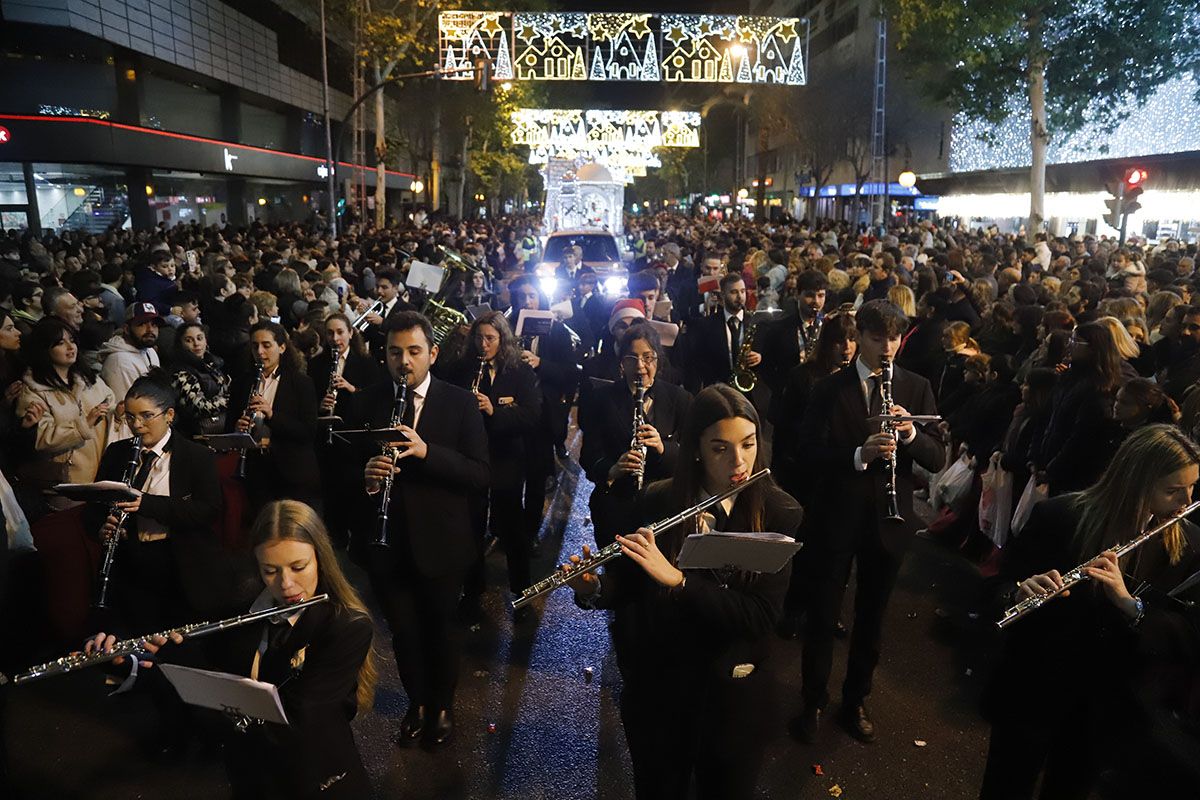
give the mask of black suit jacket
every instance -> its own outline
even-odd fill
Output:
[[[633,397],[622,377],[615,382],[593,390],[579,414],[588,421],[580,426],[585,430],[580,459],[587,476],[599,489],[606,484],[609,470],[629,448],[632,438]],[[653,400],[647,422],[658,430],[665,449],[661,455],[654,449],[648,449],[644,485],[673,476],[679,447],[676,437],[681,431],[692,399],[687,390],[657,379],[646,393]],[[611,491],[615,494],[630,496],[635,482],[631,476],[614,482]]]
[[[719,383],[728,383],[732,373],[732,362],[728,332],[723,311],[719,310],[715,313],[695,320],[688,327],[688,362],[691,366],[688,377],[696,388]],[[743,336],[748,328],[749,312],[743,312]]]
[[[542,398],[536,375],[528,365],[520,363],[515,367],[498,371],[487,394],[493,405],[493,415],[488,415],[478,411],[487,433],[492,488],[514,490],[523,485],[525,476],[525,462],[527,438],[536,428],[541,417]],[[456,385],[468,389],[478,373],[478,361],[462,359],[452,371],[452,380]]]
[[[315,450],[317,431],[317,403],[311,378],[302,372],[281,365],[279,382],[270,417],[266,422],[269,438],[269,447],[263,457],[254,461],[261,466],[262,474],[248,476],[255,485],[264,488],[271,496],[307,500],[320,495],[320,476]],[[226,424],[228,430],[235,430],[237,421],[245,410],[253,390],[254,372],[248,372],[236,377],[231,385],[229,411]]]
[[[878,535],[889,552],[901,553],[906,549],[919,523],[913,508],[913,461],[934,473],[939,470],[945,460],[942,443],[917,426],[915,440],[899,448],[896,461],[896,488],[903,524],[882,522],[887,509],[886,495],[887,469],[883,459],[875,459],[862,473],[855,469],[855,452],[869,436],[879,431],[879,425],[867,423],[868,411],[855,363],[818,382],[812,392],[799,433],[799,443],[811,488],[814,534],[823,546],[836,551],[854,549],[862,536]],[[936,409],[929,381],[898,366],[893,372],[892,401],[914,414],[936,414]]]
[[[665,287],[667,295],[672,304],[671,321],[678,323],[693,320],[698,314],[698,309],[700,302],[696,273],[693,268],[680,263],[673,272],[669,271]]]
[[[429,448],[425,459],[404,458],[401,472],[396,476],[392,492],[393,503],[402,505],[403,513],[393,513],[390,518],[391,529],[400,534],[392,547],[408,545],[416,567],[427,577],[443,577],[466,569],[477,557],[469,499],[488,488],[490,476],[487,436],[475,397],[466,390],[433,377],[416,426],[417,432]],[[390,378],[356,395],[354,427],[387,428],[390,423],[395,389]],[[359,543],[374,540],[374,528],[366,526],[355,537]],[[351,468],[362,474],[364,462],[377,451],[362,452]],[[371,518],[378,507],[377,495],[364,501]]]
[[[350,350],[342,372],[343,378],[356,388],[356,392],[339,391],[333,414],[346,420],[352,409],[354,394],[371,386],[383,378],[385,374],[378,363],[368,355],[360,355]],[[309,362],[308,373],[313,383],[319,414],[324,415],[320,408],[320,404],[328,390],[332,361],[331,352],[327,349]]]
[[[388,314],[380,325],[368,325],[364,334],[371,356],[381,363],[385,361],[386,351],[386,336],[384,332],[389,321],[402,311],[418,310],[415,306],[398,296]]]
[[[143,495],[140,511],[128,519],[126,526],[130,546],[137,546],[137,515],[144,515],[157,521],[168,529],[167,543],[173,557],[182,594],[190,609],[202,613],[226,609],[233,598],[233,576],[230,563],[222,551],[214,529],[222,508],[222,497],[214,454],[207,448],[187,439],[174,430],[166,446],[171,455],[169,471],[169,495]],[[97,480],[121,481],[132,456],[132,438],[112,443],[106,448],[97,471]],[[85,511],[88,531],[99,530],[107,514],[107,506],[89,503]]]

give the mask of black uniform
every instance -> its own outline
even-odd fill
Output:
[[[883,618],[902,558],[915,532],[917,519],[913,509],[913,461],[936,473],[945,459],[942,444],[917,426],[914,440],[898,448],[896,459],[896,491],[903,523],[885,522],[887,469],[884,459],[876,459],[861,472],[855,468],[855,452],[880,426],[867,422],[868,408],[856,362],[816,384],[807,408],[799,437],[811,479],[813,501],[809,515],[812,607],[806,631],[803,659],[803,692],[806,706],[822,708],[828,703],[828,682],[832,665],[832,642],[852,561],[857,564],[857,592],[854,605],[855,616],[843,693],[844,706],[855,707],[870,693],[872,675],[880,656]],[[896,366],[892,386],[893,402],[914,414],[936,414],[931,387],[926,379]],[[873,406],[878,410],[878,387],[874,388]]]
[[[786,567],[777,574],[754,574],[723,571],[687,571],[685,587],[667,590],[655,582],[628,558],[614,561],[603,577],[597,607],[618,609],[614,625],[631,643],[623,663],[622,718],[634,768],[638,800],[674,800],[688,797],[688,785],[695,774],[697,796],[702,799],[738,800],[752,798],[763,751],[772,725],[774,681],[770,673],[769,654],[773,628],[781,613],[790,570]],[[792,535],[801,521],[801,509],[792,498],[768,482],[763,529]],[[672,498],[671,479],[649,486],[641,506],[643,522],[651,522],[682,510]],[[735,501],[728,517],[715,506],[715,530],[745,531],[751,527],[744,506]],[[672,560],[677,554],[686,533],[681,526],[659,538],[659,547]]]
[[[466,571],[476,557],[477,547],[472,530],[470,499],[487,488],[490,477],[486,432],[473,394],[432,377],[415,429],[429,449],[425,459],[405,458],[392,488],[389,518],[389,549],[370,547],[377,534],[374,522],[379,496],[364,499],[364,523],[359,529],[370,534],[355,536],[353,546],[356,557],[364,563],[392,633],[398,672],[412,705],[450,710],[457,680],[460,644],[454,616]],[[390,379],[358,393],[353,427],[385,428],[390,425],[396,387]],[[361,475],[364,463],[374,452],[362,452],[354,463]]]

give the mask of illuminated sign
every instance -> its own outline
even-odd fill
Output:
[[[6,128],[0,125],[0,144],[7,144],[11,140],[11,136],[10,131]]]
[[[741,15],[627,13],[448,11],[439,14],[439,62],[446,80],[472,80],[471,66],[480,58],[490,61],[490,76],[499,81],[524,80],[686,82],[802,85],[807,84],[808,19]]]

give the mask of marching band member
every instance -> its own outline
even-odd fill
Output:
[[[366,319],[370,324],[365,335],[371,354],[380,362],[384,362],[386,346],[386,322],[395,315],[404,311],[414,310],[414,306],[399,296],[404,289],[398,272],[393,269],[380,270],[376,277],[376,298],[383,303],[382,310],[377,313],[367,314]]]
[[[314,448],[317,431],[317,404],[311,379],[303,372],[301,359],[289,344],[286,331],[277,323],[262,321],[251,327],[250,344],[254,360],[262,369],[261,378],[255,386],[256,372],[245,373],[233,381],[227,427],[253,436],[261,445],[246,454],[246,476],[250,511],[255,514],[268,500],[288,498],[307,502],[315,507],[320,508],[320,476]]]
[[[1157,790],[1167,796],[1194,795],[1196,763],[1191,764],[1191,787],[1176,783],[1182,764],[1172,764],[1162,721],[1185,718],[1200,645],[1200,618],[1193,606],[1200,597],[1200,584],[1172,595],[1180,584],[1200,570],[1200,529],[1185,519],[1119,560],[1112,549],[1179,513],[1191,501],[1193,487],[1200,478],[1200,448],[1173,425],[1155,424],[1136,430],[1125,440],[1099,480],[1086,491],[1061,495],[1036,504],[1023,530],[1004,548],[1001,574],[1017,585],[1008,598],[1015,602],[1062,587],[1062,572],[1091,559],[1084,571],[1089,581],[1069,590],[1006,630],[1005,647],[985,696],[985,714],[993,725],[980,800],[1030,799],[1041,776],[1040,798],[1090,798],[1100,770],[1110,769],[1131,782],[1120,797],[1141,795],[1145,774],[1151,774]],[[1175,738],[1180,741],[1188,736],[1178,729]]]
[[[138,496],[135,500],[115,504],[115,508],[128,514],[113,568],[113,594],[120,618],[132,630],[159,630],[226,607],[232,590],[213,527],[223,502],[213,452],[172,430],[176,417],[177,394],[158,370],[135,380],[124,399],[124,423],[133,436],[140,436],[140,453],[131,486]],[[131,437],[109,445],[100,462],[96,480],[121,481],[133,457]],[[87,530],[100,530],[103,539],[116,534],[118,518],[94,504],[88,504]]]
[[[857,358],[852,365],[815,384],[799,433],[800,446],[805,450],[813,500],[809,530],[812,605],[805,635],[803,658],[803,713],[791,723],[791,734],[809,743],[815,741],[823,711],[828,702],[828,683],[832,665],[832,646],[851,563],[857,564],[857,589],[847,671],[843,685],[841,722],[854,737],[872,742],[876,731],[864,704],[880,654],[884,614],[904,554],[915,531],[912,469],[914,461],[934,473],[941,468],[945,455],[942,444],[910,422],[896,424],[896,436],[865,420],[877,414],[935,414],[932,390],[926,379],[895,366],[890,410],[882,408],[883,381],[881,361],[895,357],[908,321],[897,307],[884,300],[865,303],[857,313]],[[888,456],[895,458],[895,489],[901,520],[887,521]]]
[[[257,611],[294,604],[328,592],[331,601],[311,606],[281,620],[243,627],[210,639],[182,645],[177,633],[172,641],[156,636],[145,647],[161,661],[199,661],[206,666],[276,685],[289,725],[266,724],[250,725],[243,734],[228,727],[223,749],[234,798],[360,798],[370,796],[370,786],[349,724],[357,712],[371,709],[378,670],[372,652],[373,625],[366,607],[342,571],[325,528],[314,510],[301,503],[286,500],[270,502],[259,515],[249,535],[264,588],[250,610]],[[87,652],[112,648],[116,637],[100,633],[87,644]],[[145,660],[139,666],[151,668],[153,661]]]
[[[505,548],[510,589],[516,595],[531,584],[529,538],[524,535],[522,498],[527,440],[536,428],[541,412],[541,396],[536,375],[530,367],[521,360],[518,345],[502,313],[492,310],[481,315],[472,323],[466,350],[455,375],[457,384],[472,389],[487,432],[492,480],[489,493],[490,527]],[[526,619],[532,610],[526,607],[516,612],[518,620]]]
[[[619,366],[618,381],[594,391],[580,413],[589,417],[581,426],[584,431],[580,460],[588,478],[596,485],[589,502],[597,544],[607,545],[619,530],[629,530],[633,520],[626,512],[636,503],[638,474],[643,487],[674,474],[679,445],[677,440],[692,400],[687,390],[658,379],[661,350],[657,333],[648,324],[638,323],[629,327],[619,339],[616,350]],[[639,379],[644,390],[643,423],[635,432],[632,428],[636,390]],[[635,438],[641,447],[631,447]]]
[[[626,652],[621,712],[634,769],[638,800],[686,799],[693,775],[700,800],[739,800],[752,798],[769,731],[774,679],[770,674],[768,652],[774,626],[781,612],[790,569],[771,575],[708,570],[681,572],[674,563],[689,529],[685,524],[657,538],[647,527],[619,540],[626,558],[613,562],[603,576],[581,575],[569,583],[584,607],[622,609],[619,624],[627,628],[632,646]],[[718,384],[701,391],[692,403],[681,435],[675,476],[648,487],[640,510],[643,521],[670,516],[743,480],[763,467],[758,415],[746,398],[730,387]],[[713,530],[770,531],[792,535],[801,521],[801,507],[768,479],[756,483],[713,509]]]
[[[387,324],[387,367],[389,379],[359,393],[355,425],[368,424],[375,429],[389,427],[401,381],[409,387],[409,403],[399,429],[408,439],[398,445],[399,455],[374,455],[364,469],[366,492],[377,500],[387,476],[395,480],[388,517],[388,547],[371,547],[364,536],[356,537],[358,557],[365,562],[373,588],[391,630],[398,671],[410,704],[396,740],[400,746],[412,746],[424,739],[432,748],[446,744],[454,733],[453,703],[460,658],[460,635],[454,616],[466,572],[476,556],[470,507],[470,497],[488,489],[490,476],[487,439],[476,396],[433,377],[429,371],[438,354],[429,320],[417,312],[397,313]]]

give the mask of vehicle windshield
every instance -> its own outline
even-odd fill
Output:
[[[561,261],[564,247],[577,245],[582,249],[582,262],[596,262],[603,261],[620,262],[620,256],[617,250],[614,238],[610,235],[592,234],[553,236],[547,241],[543,261]]]

